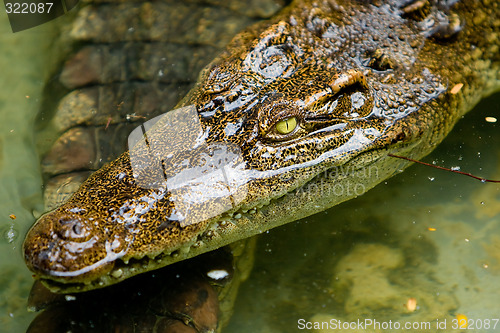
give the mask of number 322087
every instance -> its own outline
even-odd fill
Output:
[[[9,14],[13,13],[16,14],[33,14],[38,13],[40,14],[45,13],[49,13],[54,3],[5,3],[6,11]]]
[[[483,329],[489,330],[490,329],[496,329],[497,325],[498,324],[500,320],[496,318],[494,319],[467,319],[463,318],[465,319],[453,319],[452,322],[452,328],[455,329],[480,330]]]

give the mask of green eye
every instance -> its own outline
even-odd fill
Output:
[[[297,125],[297,121],[296,117],[292,117],[281,120],[277,123],[276,123],[275,127],[277,132],[281,134],[288,134],[292,132],[296,127]]]

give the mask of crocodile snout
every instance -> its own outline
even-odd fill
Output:
[[[24,257],[28,267],[38,277],[56,279],[60,277],[71,280],[81,280],[90,274],[102,274],[111,270],[114,263],[101,255],[104,245],[98,243],[99,237],[93,230],[92,225],[76,214],[63,214],[59,211],[53,211],[42,216],[28,233],[23,246]],[[75,258],[85,258],[85,264]],[[88,265],[91,261],[94,265]]]

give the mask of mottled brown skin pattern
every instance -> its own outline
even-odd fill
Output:
[[[362,1],[297,1],[271,20],[258,24],[235,38],[224,53],[203,72],[197,85],[179,105],[195,105],[208,143],[222,142],[241,148],[242,160],[249,175],[247,183],[235,190],[245,198],[226,213],[204,219],[206,212],[228,198],[201,201],[195,208],[199,222],[183,226],[182,221],[171,216],[182,202],[172,202],[166,188],[146,189],[138,187],[134,180],[128,152],[95,173],[66,204],[42,217],[30,231],[23,246],[28,267],[52,289],[58,291],[83,291],[112,284],[134,275],[185,259],[325,209],[360,194],[347,188],[354,185],[366,191],[408,165],[386,155],[392,153],[419,158],[431,151],[451,129],[457,120],[483,97],[499,88],[500,53],[498,49],[500,28],[500,6],[498,1]],[[294,116],[298,125],[291,133],[281,134],[276,128],[277,122]],[[178,163],[167,164],[166,174],[173,175],[182,171]],[[465,84],[458,93],[452,93],[452,88],[459,83]],[[191,128],[187,127],[179,135],[189,136]],[[167,161],[173,161],[177,156],[160,156]],[[344,191],[331,191],[336,186],[343,186]],[[162,137],[161,127],[152,136]],[[190,188],[183,188],[180,193],[189,194]],[[199,153],[193,150],[191,158],[196,159]]]

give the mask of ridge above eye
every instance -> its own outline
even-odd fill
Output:
[[[363,72],[355,69],[350,69],[345,72],[335,75],[330,82],[330,87],[334,95],[338,93],[345,88],[358,84],[362,86],[363,88],[368,89],[368,85],[365,76]]]

